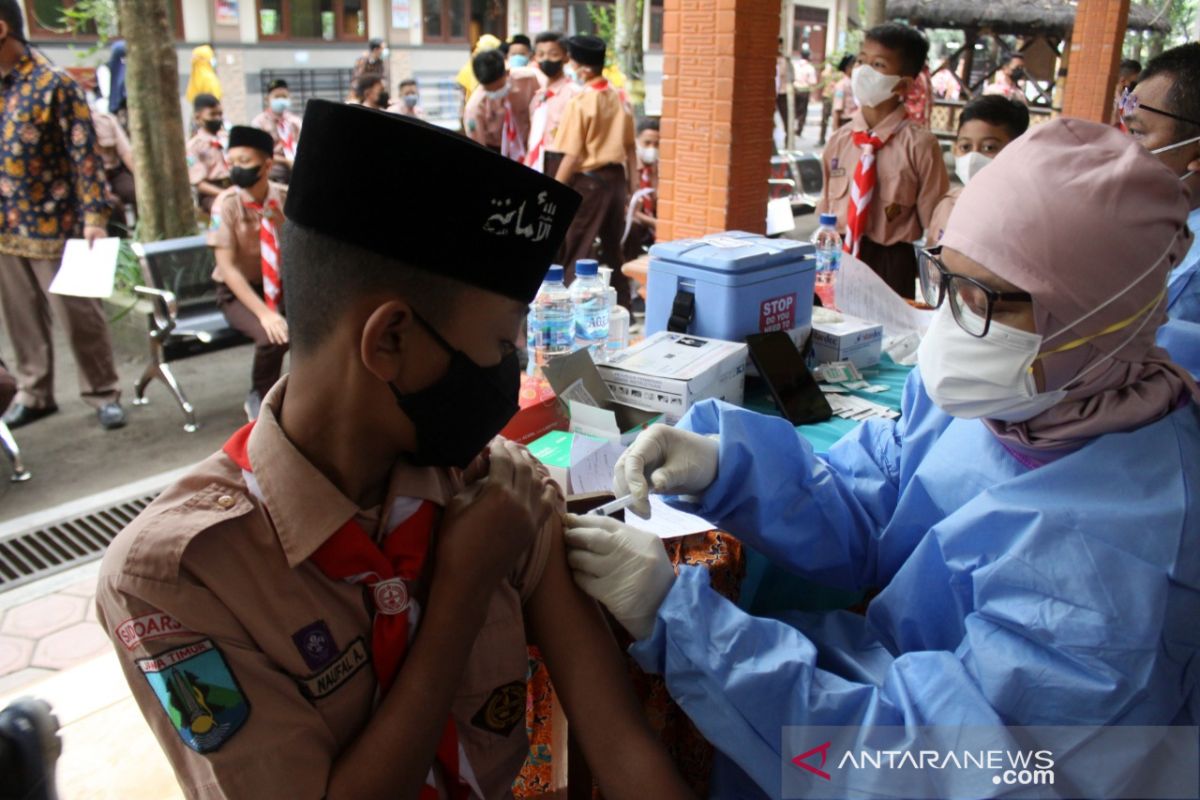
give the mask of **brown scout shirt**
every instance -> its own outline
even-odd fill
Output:
[[[884,119],[873,133],[886,141],[876,152],[876,185],[864,233],[867,238],[880,245],[917,241],[929,227],[934,207],[949,189],[949,180],[938,141],[930,131],[910,123],[906,117],[906,109],[902,103],[894,112]],[[849,124],[844,125],[832,134],[822,156],[826,193],[818,204],[818,213],[837,213],[839,232],[845,235],[846,215],[850,200],[850,189],[860,153],[852,138],[853,131],[867,131],[868,127],[861,109],[856,111]]]
[[[116,117],[109,113],[94,109],[91,116],[96,136],[96,148],[105,169],[109,171],[119,168],[124,165],[133,163],[131,143]]]
[[[579,156],[581,160],[580,171],[587,172],[612,164],[627,166],[627,152],[634,147],[635,139],[633,118],[624,105],[618,92],[609,85],[599,89],[594,81],[578,91],[567,105],[557,129],[553,151]]]
[[[253,475],[247,475],[220,451],[170,487],[109,545],[96,590],[99,620],[112,639],[132,692],[190,798],[322,798],[334,759],[362,732],[376,705],[377,682],[371,665],[372,615],[363,586],[327,578],[308,558],[346,521],[363,513],[290,443],[276,419],[287,385],[286,377],[269,392],[247,446]],[[460,744],[460,768],[465,779],[472,776],[485,798],[506,798],[528,752],[525,719],[527,652],[522,606],[539,582],[549,553],[551,528],[547,526],[512,575],[495,590],[452,707]],[[396,463],[381,518],[403,519],[421,498],[445,505],[457,488],[447,471]],[[436,769],[441,796],[446,796],[440,771]]]
[[[229,179],[230,173],[221,139],[201,127],[187,143],[186,148],[189,181],[195,187],[202,181],[217,182]]]
[[[254,117],[251,125],[271,134],[275,144],[274,157],[278,159],[290,161],[294,159],[295,149],[298,145],[302,123],[302,119],[290,111],[285,111],[282,117],[284,125],[291,136],[292,144],[292,152],[290,156],[285,151],[280,128],[280,118],[276,117],[270,110],[264,110]]]
[[[939,200],[933,211],[928,229],[928,246],[932,247],[942,239],[953,208],[963,190],[963,186],[957,185]]]
[[[515,125],[521,141],[527,149],[530,129],[530,107],[533,97],[541,87],[533,71],[527,68],[511,69],[509,76],[509,94],[503,100],[492,100],[487,97],[482,85],[476,86],[466,104],[464,111],[464,123],[467,136],[477,142],[498,151],[501,145],[504,117],[504,105],[506,100],[511,106]]]
[[[246,199],[238,187],[231,186],[220,193],[214,200],[207,237],[209,246],[215,248],[226,248],[232,250],[233,262],[249,283],[255,286],[262,286],[261,212],[246,207]],[[284,219],[283,212],[288,190],[286,186],[268,181],[267,205],[274,200],[279,210],[275,231],[281,230]],[[212,278],[219,283],[225,283],[216,268]]]

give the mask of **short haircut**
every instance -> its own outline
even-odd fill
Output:
[[[416,79],[412,77],[401,80],[397,88],[402,89],[409,85],[416,87],[418,84]]]
[[[532,43],[530,39],[527,35],[518,33],[512,36],[509,41],[510,44],[523,45],[527,48],[532,49]]]
[[[220,100],[214,95],[207,93],[199,93],[193,100],[193,109],[196,114],[203,110],[220,106]]]
[[[1124,76],[1135,75],[1142,71],[1142,66],[1139,61],[1132,59],[1125,59],[1120,62],[1119,69],[1119,73]]]
[[[1007,61],[1018,60],[1025,61],[1025,56],[1022,52],[1016,51],[1011,51],[1007,57]]]
[[[25,42],[24,31],[24,17],[19,0],[0,0],[0,17],[7,25],[13,38],[21,42]]]
[[[842,57],[838,63],[838,71],[845,72],[850,69],[857,60],[857,56],[851,52]]]
[[[873,27],[866,32],[865,39],[876,43],[888,50],[895,52],[900,58],[900,67],[903,75],[909,77],[917,77],[925,66],[929,48],[928,40],[918,30],[899,23],[890,22]]]
[[[286,80],[277,78],[272,80],[268,85],[267,90],[268,93],[272,92],[278,89],[290,90]]]
[[[1176,120],[1176,132],[1183,139],[1200,130],[1200,43],[1192,42],[1166,51],[1155,57],[1146,66],[1139,77],[1139,85],[1144,85],[1147,80],[1158,75],[1163,75],[1171,78],[1171,85],[1167,95],[1167,110],[1186,119],[1190,122]]]
[[[287,220],[281,230],[281,254],[284,265],[283,276],[290,341],[296,353],[305,354],[313,353],[331,334],[342,315],[360,298],[390,291],[400,293],[432,325],[444,320],[456,306],[455,301],[463,284],[453,279],[409,266],[397,260],[340,240]]]
[[[1030,120],[1029,111],[1025,104],[1010,99],[1001,95],[984,95],[969,102],[964,108],[959,121],[959,130],[966,123],[973,120],[978,120],[995,126],[1004,128],[1012,139],[1016,139],[1028,129]]]
[[[384,47],[384,41],[380,38],[374,37],[369,40],[368,45],[369,49],[376,49]]]
[[[505,41],[501,43],[497,49],[507,58],[508,53],[510,46],[510,42]]]
[[[487,84],[492,83],[504,76],[506,71],[505,56],[497,50],[487,50],[477,54],[472,61],[472,67],[475,78],[481,84]]]
[[[564,36],[561,32],[553,31],[545,31],[535,35],[534,44],[553,43],[558,44],[565,48]]]
[[[360,76],[356,81],[354,89],[357,96],[361,99],[367,91],[376,85],[383,82],[381,77],[376,74],[368,74]]]
[[[649,130],[660,131],[660,122],[658,118],[652,117],[645,117],[638,122],[637,127],[637,134],[639,135],[645,131]]]

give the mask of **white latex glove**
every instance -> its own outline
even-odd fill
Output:
[[[588,594],[603,604],[635,639],[644,639],[652,633],[658,609],[672,586],[676,576],[661,540],[652,534],[629,526],[608,517],[567,515],[564,536],[568,548],[567,559],[577,585]]]
[[[632,493],[636,501],[629,509],[643,518],[650,518],[649,494],[651,490],[659,494],[700,494],[712,484],[718,474],[719,446],[716,440],[663,424],[656,424],[643,431],[618,460],[614,469],[614,491],[617,497]]]

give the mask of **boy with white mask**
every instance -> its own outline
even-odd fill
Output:
[[[956,175],[961,185],[955,186],[940,200],[934,210],[928,230],[930,242],[940,242],[955,203],[969,180],[989,163],[1002,149],[1028,129],[1029,113],[1025,105],[998,95],[986,95],[969,102],[960,116],[958,132],[953,151],[955,156]]]
[[[867,31],[851,81],[859,108],[849,122],[831,136],[822,156],[826,191],[818,206],[818,213],[836,213],[846,249],[872,267],[901,297],[913,298],[917,272],[916,258],[911,243],[921,238],[929,225],[935,204],[949,190],[949,180],[936,136],[908,120],[904,100],[926,62],[928,42],[917,30],[897,23],[887,23]]]

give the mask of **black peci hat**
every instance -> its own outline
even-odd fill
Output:
[[[271,134],[256,127],[244,126],[233,126],[230,131],[227,144],[230,149],[237,147],[249,147],[263,152],[271,156],[274,151],[274,141]]]
[[[373,109],[316,99],[308,102],[284,211],[290,221],[328,236],[387,256],[414,268],[424,269],[528,303],[532,300],[567,231],[581,200],[578,194],[562,184],[448,130],[411,118]],[[353,264],[338,264],[336,269],[353,269]],[[364,163],[363,153],[376,154]]]
[[[603,69],[605,63],[606,47],[605,42],[598,37],[587,35],[577,35],[569,38],[566,42],[570,58],[579,64]]]

